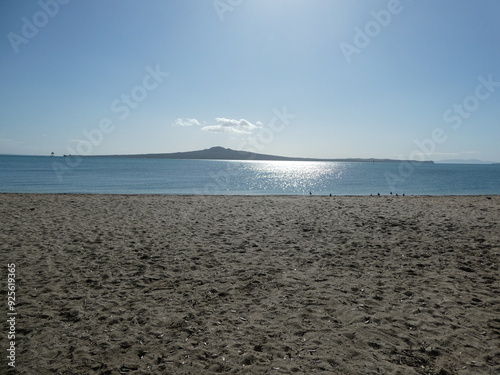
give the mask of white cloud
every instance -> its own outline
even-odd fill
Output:
[[[201,130],[212,132],[219,132],[237,134],[250,134],[261,126],[261,123],[259,122],[255,125],[248,121],[244,119],[236,120],[237,119],[215,118],[217,124],[213,125],[204,126]]]
[[[176,126],[199,126],[201,125],[198,120],[189,118],[178,118],[180,119],[176,119],[173,125]]]

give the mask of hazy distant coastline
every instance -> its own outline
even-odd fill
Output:
[[[245,151],[241,151],[220,147],[214,147],[207,149],[194,151],[170,153],[142,154],[116,155],[102,155],[98,157],[143,158],[181,159],[216,160],[234,160],[279,161],[313,161],[336,162],[399,162],[408,160],[388,159],[362,158],[349,158],[333,159],[311,158],[289,157],[256,153]],[[434,164],[434,161],[421,161],[411,160],[411,162],[426,163]]]

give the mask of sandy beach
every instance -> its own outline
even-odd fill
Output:
[[[499,271],[500,237],[500,196],[403,197],[251,196],[157,196],[0,194],[0,203],[3,315],[0,373],[25,374],[373,374],[500,374],[500,294]],[[7,264],[15,264],[16,278],[15,372],[7,366]]]

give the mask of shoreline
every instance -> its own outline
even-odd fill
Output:
[[[119,373],[144,374],[233,373],[237,374],[294,373],[356,374],[491,374],[500,371],[500,281],[499,277],[500,233],[500,196],[332,196],[182,195],[42,194],[0,193],[0,253],[6,264],[16,264],[16,374],[96,374]],[[0,347],[5,353],[9,347],[4,337]]]
[[[276,198],[281,197],[307,197],[311,198],[316,197],[326,197],[330,198],[341,197],[353,198],[358,197],[375,198],[390,197],[398,198],[419,197],[426,198],[441,197],[445,198],[462,197],[466,198],[469,197],[500,197],[500,193],[490,194],[446,194],[442,195],[424,194],[420,195],[416,194],[395,195],[385,194],[381,194],[378,197],[376,194],[370,195],[365,194],[361,195],[343,195],[315,194],[310,195],[306,193],[298,195],[299,194],[171,194],[137,193],[75,193],[71,192],[67,193],[38,192],[34,193],[16,192],[0,192],[0,195],[32,195],[51,196],[64,195],[68,196],[72,195],[77,196],[121,196],[125,197],[130,196],[161,197],[239,197],[243,198],[248,197],[272,197]]]

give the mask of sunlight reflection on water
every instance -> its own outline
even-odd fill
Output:
[[[255,188],[262,189],[271,187],[274,190],[281,190],[301,192],[325,187],[332,184],[336,180],[340,180],[345,172],[346,164],[344,163],[307,162],[275,161],[266,161],[246,163],[245,167],[256,177],[254,181]]]

